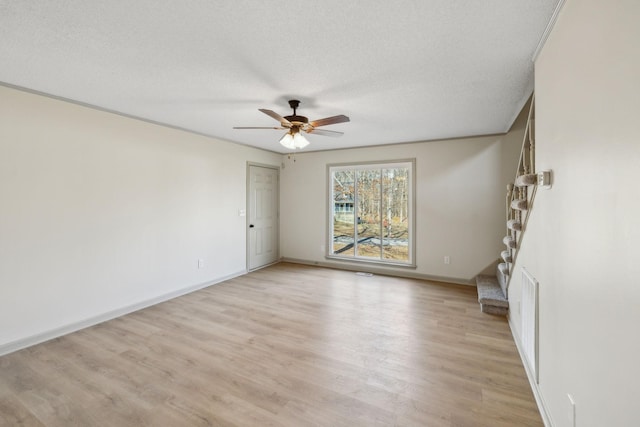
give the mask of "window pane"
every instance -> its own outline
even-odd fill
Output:
[[[384,208],[383,229],[383,259],[405,261],[409,260],[408,204],[408,168],[392,168],[383,170],[383,189],[382,200]]]
[[[333,190],[333,242],[332,253],[343,255],[354,255],[355,220],[354,195],[354,171],[334,171],[333,176],[332,188]]]
[[[358,231],[356,249],[356,255],[360,257],[371,257],[380,259],[381,255],[380,248],[381,235],[380,222],[381,219],[380,214],[381,205],[380,200],[380,183],[381,173],[380,169],[367,169],[357,171],[357,227]]]

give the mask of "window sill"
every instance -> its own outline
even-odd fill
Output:
[[[416,263],[402,263],[363,258],[353,257],[343,257],[331,255],[325,255],[325,258],[333,261],[337,261],[358,264],[370,264],[383,267],[395,268],[416,269],[417,267]]]

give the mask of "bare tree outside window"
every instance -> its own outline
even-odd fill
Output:
[[[365,260],[370,260],[400,264],[408,264],[412,263],[411,242],[411,180],[413,162],[401,162],[397,163],[329,167],[331,187],[331,222],[329,256]]]

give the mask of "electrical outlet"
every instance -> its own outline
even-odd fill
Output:
[[[325,245],[320,245],[320,252],[323,253],[325,252]]]
[[[198,269],[204,268],[203,267],[204,263],[203,259],[198,259],[197,261],[197,265]]]
[[[444,256],[444,264],[448,265],[452,263],[451,262],[450,256]]]

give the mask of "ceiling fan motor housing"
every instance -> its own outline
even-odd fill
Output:
[[[299,116],[295,113],[300,104],[300,100],[289,100],[288,102],[290,106],[293,110],[293,115],[288,116],[284,116],[285,119],[292,123],[296,123],[304,124],[308,123],[308,118],[304,116]]]
[[[289,116],[284,116],[284,118],[290,122],[295,124],[297,121],[297,123],[304,124],[308,123],[308,118],[303,116],[293,115]]]

